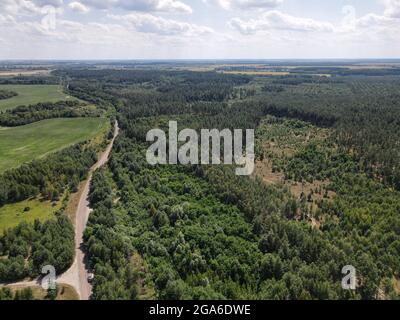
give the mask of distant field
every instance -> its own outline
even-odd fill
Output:
[[[24,105],[35,104],[42,102],[55,102],[63,100],[74,99],[62,92],[62,88],[58,85],[0,85],[0,89],[12,91],[18,93],[18,96],[13,97],[9,99],[0,100],[0,111],[14,108],[20,105]]]
[[[285,76],[290,74],[289,72],[271,71],[222,71],[222,73],[227,74],[249,75],[253,75],[258,76],[256,75],[263,76]]]
[[[33,70],[26,70],[20,69],[22,70],[3,71],[0,71],[0,77],[4,77],[23,76],[42,75],[47,75],[52,71],[47,69]]]
[[[44,221],[49,219],[54,216],[54,214],[60,207],[61,202],[54,206],[48,201],[42,201],[38,199],[32,199],[13,204],[7,205],[0,207],[0,235],[4,233],[5,230],[15,227],[22,222],[32,223],[36,220]]]
[[[101,132],[103,132],[108,128],[109,124],[108,120],[104,118],[73,118],[69,119],[56,119],[46,120],[23,126],[11,128],[0,127],[0,173],[8,169],[17,167],[36,158],[40,158],[49,153],[57,151],[69,146],[85,140],[93,138]]]

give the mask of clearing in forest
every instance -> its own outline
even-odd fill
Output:
[[[0,235],[4,233],[4,231],[17,226],[22,222],[32,223],[36,220],[44,221],[54,217],[54,213],[61,208],[61,201],[53,204],[49,201],[34,198],[34,199],[27,200],[12,204],[10,204],[0,207]]]
[[[303,180],[303,183],[295,179],[289,179],[285,174],[285,169],[290,161],[296,155],[303,149],[311,144],[316,144],[322,146],[327,146],[327,139],[331,133],[328,129],[320,128],[299,120],[283,119],[276,118],[272,116],[267,116],[261,123],[257,130],[256,136],[257,140],[256,144],[257,146],[259,159],[256,163],[256,169],[255,174],[263,179],[265,183],[270,184],[282,183],[287,186],[299,201],[302,194],[307,195],[313,192],[313,200],[319,200],[323,199],[325,195],[328,199],[334,196],[333,191],[324,191],[329,184],[328,180],[322,181],[315,179],[311,182]]]

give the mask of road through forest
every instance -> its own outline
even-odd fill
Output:
[[[92,287],[88,280],[88,276],[90,272],[87,266],[85,253],[83,243],[83,236],[89,217],[91,210],[88,199],[91,181],[94,171],[105,165],[108,160],[113,147],[114,142],[119,133],[119,127],[116,120],[115,124],[113,137],[106,149],[100,156],[96,164],[91,167],[87,180],[84,183],[83,188],[76,211],[75,224],[75,258],[71,267],[63,274],[57,277],[56,283],[61,284],[66,284],[72,286],[76,291],[81,300],[89,300],[92,293]],[[19,288],[37,286],[41,284],[39,278],[31,281],[24,281],[13,283],[2,284],[10,287],[17,287]]]
[[[70,285],[75,288],[81,300],[89,300],[92,292],[92,287],[88,280],[89,271],[87,266],[83,243],[83,236],[88,220],[91,211],[88,198],[92,176],[94,171],[105,165],[109,158],[115,140],[119,133],[118,123],[116,121],[113,138],[105,150],[100,156],[97,163],[90,170],[88,179],[86,180],[83,191],[80,197],[76,213],[75,230],[75,259],[73,264],[69,270],[59,277],[57,279],[57,283]]]

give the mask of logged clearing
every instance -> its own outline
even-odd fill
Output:
[[[73,144],[92,139],[98,135],[105,133],[109,126],[108,119],[102,118],[70,118],[66,119],[56,119],[46,120],[23,126],[11,128],[0,127],[0,173],[8,169],[17,167],[34,159],[41,158],[50,153],[58,151]]]
[[[275,171],[273,170],[273,166],[271,161],[267,159],[262,160],[264,161],[256,161],[256,167],[255,174],[263,179],[264,182],[268,184],[275,184],[280,183],[286,185],[296,197],[296,199],[300,200],[301,194],[308,194],[312,191],[316,190],[323,189],[329,185],[329,181],[320,181],[316,180],[311,183],[305,182],[299,182],[286,180],[283,172]],[[322,200],[324,197],[321,192],[315,192],[313,200]],[[332,199],[335,195],[332,191],[328,191],[328,199]]]
[[[58,85],[0,85],[0,90],[6,90],[15,92],[19,95],[8,99],[0,100],[0,111],[14,108],[21,105],[27,105],[36,104],[42,102],[54,102],[63,101],[75,98],[69,96],[62,91],[62,87]]]
[[[327,139],[331,132],[327,129],[317,127],[298,120],[280,119],[271,116],[267,116],[261,123],[257,130],[257,148],[263,157],[256,162],[256,166],[255,175],[261,178],[267,184],[282,184],[289,188],[298,201],[301,201],[302,195],[306,195],[312,194],[312,200],[308,202],[314,212],[317,208],[317,202],[324,199],[329,200],[334,198],[335,193],[327,189],[330,183],[329,179],[322,181],[315,179],[311,182],[304,181],[300,182],[293,179],[288,179],[285,175],[284,169],[287,165],[289,161],[308,145],[315,143],[319,145],[327,145]],[[319,222],[315,220],[313,223],[316,227]]]
[[[17,226],[22,222],[32,223],[36,220],[44,221],[54,217],[54,213],[61,208],[61,202],[53,204],[51,202],[40,199],[36,199],[32,199],[12,204],[6,205],[0,208],[0,235],[4,233],[4,231]]]

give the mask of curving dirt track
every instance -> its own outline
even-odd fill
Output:
[[[83,191],[80,198],[76,213],[75,230],[75,241],[76,245],[75,254],[75,261],[69,270],[59,277],[57,279],[57,283],[67,284],[73,286],[77,292],[81,300],[89,300],[92,292],[92,287],[88,280],[89,271],[87,267],[86,258],[83,245],[83,234],[86,227],[91,210],[89,204],[88,198],[93,171],[105,165],[108,160],[115,140],[119,133],[118,123],[115,121],[115,129],[113,138],[105,150],[101,155],[97,163],[91,168],[88,179],[85,183]]]

